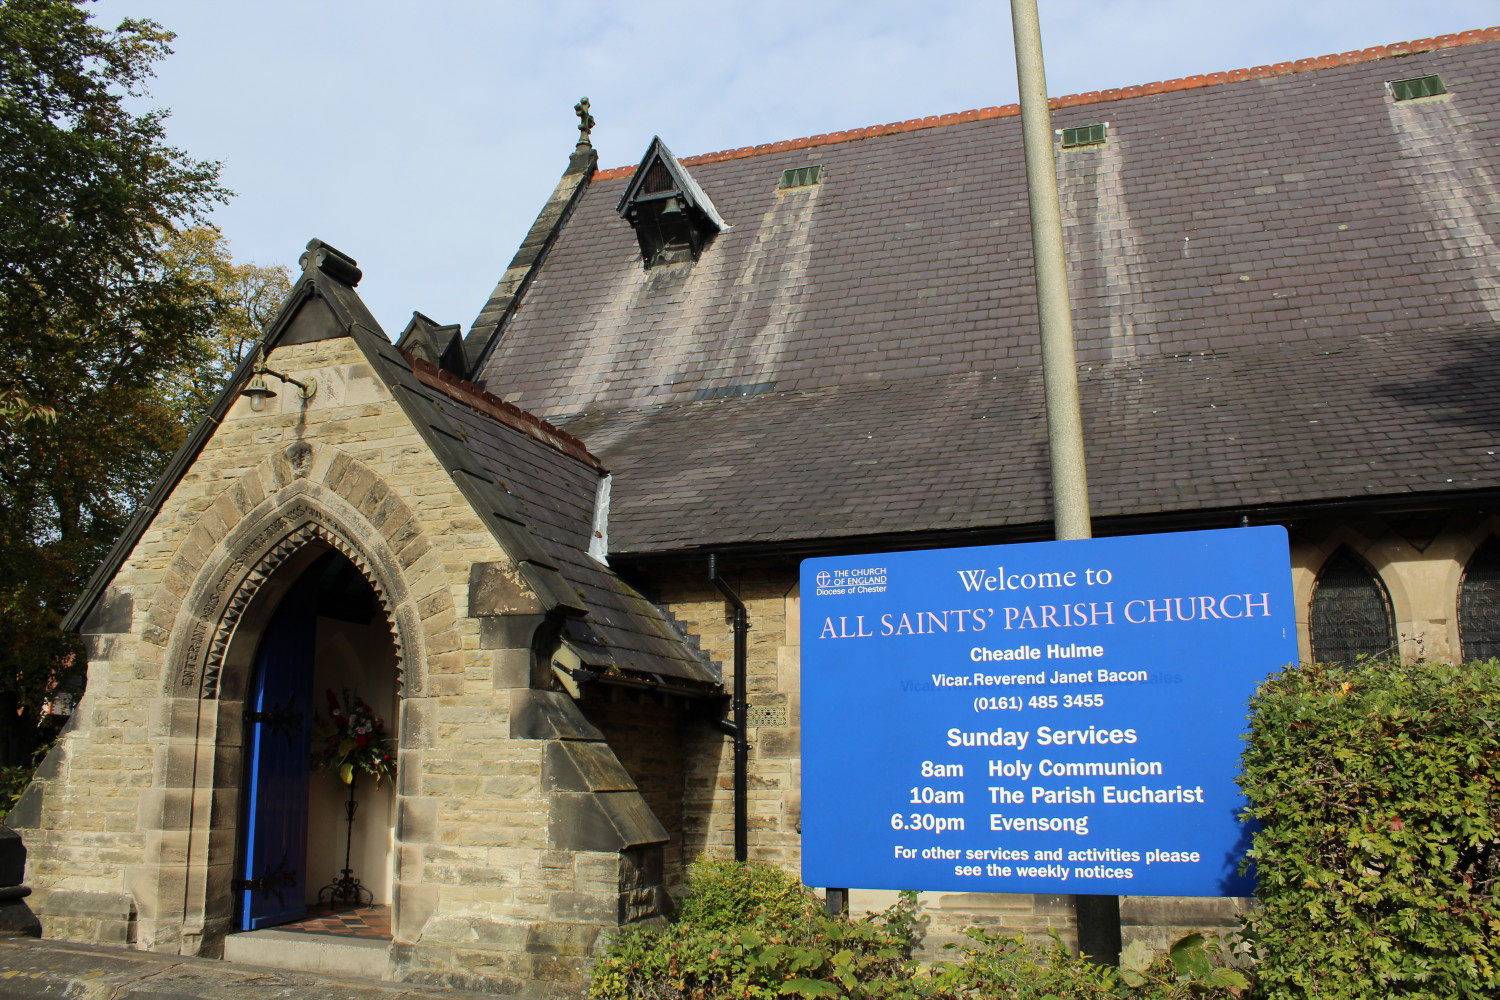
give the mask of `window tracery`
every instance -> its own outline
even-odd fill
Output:
[[[1458,603],[1458,620],[1461,654],[1464,661],[1500,657],[1500,541],[1492,536],[1480,546],[1467,565],[1459,588]]]
[[[1346,547],[1341,547],[1324,565],[1318,577],[1311,600],[1310,627],[1313,659],[1320,662],[1349,662],[1361,656],[1378,656],[1393,653],[1397,641],[1390,598],[1382,582],[1363,560]]]

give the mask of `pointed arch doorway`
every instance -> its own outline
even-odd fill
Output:
[[[345,693],[364,699],[385,722],[388,736],[394,737],[397,704],[396,650],[373,587],[347,557],[330,548],[305,567],[282,596],[259,637],[245,696],[241,806],[233,893],[233,930],[249,931],[295,922],[305,917],[319,890],[344,868],[346,843],[352,868],[379,905],[391,903],[394,802],[391,782],[377,789],[367,778],[358,784],[358,808],[352,829],[346,822],[347,787],[334,774],[312,771],[311,756],[320,725],[327,723],[326,693],[342,698]]]

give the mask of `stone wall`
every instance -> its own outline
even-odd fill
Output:
[[[1447,663],[1461,658],[1457,609],[1458,593],[1467,563],[1486,538],[1500,533],[1500,517],[1477,510],[1453,512],[1443,511],[1346,520],[1326,519],[1299,523],[1292,532],[1292,558],[1295,595],[1299,614],[1299,649],[1302,660],[1310,659],[1309,608],[1319,569],[1343,545],[1362,557],[1379,576],[1389,593],[1402,657],[1409,662],[1423,659]]]
[[[684,856],[684,794],[688,767],[685,746],[685,732],[706,727],[702,714],[695,715],[684,698],[600,685],[588,685],[579,706],[586,718],[599,729],[670,838],[662,850],[662,886],[674,897],[684,893],[685,866],[693,858]]]
[[[513,565],[478,519],[353,341],[336,339],[278,347],[271,366],[318,383],[310,401],[286,388],[258,412],[240,398],[156,516],[83,629],[90,656],[87,689],[70,726],[15,812],[28,846],[37,911],[49,936],[126,943],[159,952],[216,955],[232,925],[230,882],[237,853],[242,702],[258,633],[301,568],[330,546],[344,552],[374,585],[399,658],[399,773],[395,819],[392,977],[545,996],[577,993],[602,929],[661,911],[661,831],[604,741],[564,695],[532,690],[532,648],[547,619],[529,592],[510,592],[504,606],[486,606],[469,588],[476,563],[515,578]],[[591,745],[589,774],[559,766]]]
[[[749,617],[747,693],[750,707],[748,800],[749,856],[795,869],[800,865],[800,683],[796,618],[795,572],[773,563],[725,568],[724,576],[746,604]],[[683,852],[688,861],[705,854],[733,857],[733,740],[711,726],[699,724],[687,727],[684,734],[687,773],[684,806]],[[697,564],[655,578],[653,597],[664,603],[689,634],[697,636],[708,656],[722,665],[725,690],[732,689],[733,663],[732,611]]]

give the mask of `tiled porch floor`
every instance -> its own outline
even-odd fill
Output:
[[[337,935],[387,941],[391,940],[391,907],[387,905],[360,907],[345,906],[341,907],[317,906],[309,906],[308,915],[301,920],[277,926],[275,930]]]

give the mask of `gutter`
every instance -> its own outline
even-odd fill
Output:
[[[718,573],[717,554],[710,553],[708,559],[708,577],[734,609],[734,682],[732,700],[733,721],[719,720],[716,726],[734,738],[734,820],[735,860],[747,861],[748,841],[747,777],[749,744],[747,737],[747,684],[746,679],[748,618],[746,606],[735,591]]]
[[[1355,513],[1379,515],[1478,507],[1485,511],[1500,509],[1500,487],[1484,487],[1459,491],[1411,491],[1393,494],[1236,505],[1212,508],[1093,516],[1094,537],[1124,536],[1150,532],[1239,527],[1247,518],[1250,524],[1283,524],[1295,520]],[[778,541],[702,543],[674,549],[632,550],[619,548],[609,554],[613,566],[640,569],[667,561],[699,559],[711,551],[744,559],[775,557],[791,559],[968,546],[1007,544],[1051,540],[1054,526],[1042,520],[1011,525],[815,537],[791,537]]]

